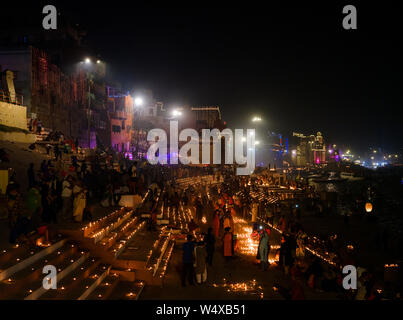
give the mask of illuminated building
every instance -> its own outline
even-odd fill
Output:
[[[67,135],[74,136],[78,136],[79,125],[77,120],[81,118],[79,114],[79,107],[86,103],[85,75],[81,73],[70,75],[64,74],[59,67],[52,63],[48,54],[40,49],[27,45],[24,49],[11,49],[0,51],[0,64],[3,70],[8,69],[13,71],[15,75],[14,82],[16,91],[20,94],[19,97],[23,98],[23,103],[27,108],[27,116],[40,119],[43,127],[52,130],[58,130],[63,132]]]
[[[294,132],[293,136],[300,138],[296,151],[296,166],[303,166],[311,164],[321,164],[326,163],[326,148],[322,134],[318,131],[316,135],[305,136],[304,134]]]
[[[147,151],[149,147],[149,143],[147,140],[147,135],[148,131],[155,128],[165,129],[167,133],[168,124],[165,118],[167,113],[162,102],[156,101],[151,90],[139,90],[134,93],[132,103],[132,113],[133,115],[131,124],[132,128],[131,133],[130,151],[132,151],[135,159],[145,159]],[[135,102],[141,100],[141,104]]]
[[[131,151],[130,146],[132,135],[133,109],[133,100],[131,96],[127,94],[125,95],[120,94],[116,94],[112,88],[108,86],[107,90],[108,96],[108,109],[110,121],[111,145],[114,150],[120,152],[127,152]]]
[[[212,129],[216,128],[221,130],[222,125],[223,126],[220,109],[218,106],[210,107],[206,106],[208,107],[191,107],[191,111],[193,115],[194,113],[196,124],[196,129],[199,133],[202,129]]]

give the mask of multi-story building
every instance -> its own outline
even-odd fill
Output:
[[[21,94],[24,100],[24,104],[27,108],[28,118],[36,118],[40,119],[44,127],[50,130],[58,130],[63,132],[66,136],[77,137],[79,129],[76,119],[80,119],[80,106],[84,104],[86,100],[85,85],[85,75],[81,72],[70,75],[64,74],[59,67],[52,63],[47,53],[35,47],[29,46],[24,48],[4,50],[0,51],[0,64],[3,69],[8,69],[13,71],[15,75],[14,81],[16,90]]]
[[[322,134],[319,131],[315,137],[315,135],[305,136],[304,134],[296,133],[292,134],[300,139],[300,140],[295,153],[292,158],[296,160],[295,161],[297,166],[303,166],[313,164],[321,164],[326,163],[326,148]]]
[[[108,110],[110,122],[110,144],[113,149],[118,152],[128,152],[132,151],[131,146],[131,142],[133,131],[133,101],[132,97],[128,94],[124,95],[122,94],[116,93],[114,89],[110,87],[107,87],[108,105]]]
[[[191,107],[190,109],[195,119],[195,128],[199,133],[203,129],[212,129],[216,128],[222,130],[226,124],[222,121],[220,109],[218,106],[204,106],[202,107]]]
[[[133,114],[132,129],[130,149],[132,151],[134,159],[144,159],[150,144],[147,140],[147,135],[148,131],[155,128],[159,128],[163,129],[167,132],[169,132],[169,124],[166,120],[166,115],[167,113],[162,102],[157,101],[153,96],[152,91],[148,90],[136,91],[133,99],[132,106]],[[136,103],[136,99],[140,99],[142,103]]]

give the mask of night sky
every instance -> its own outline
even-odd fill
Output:
[[[288,2],[282,5],[260,5],[250,2],[223,2],[220,7],[147,6],[139,1],[123,2],[54,2],[62,17],[78,23],[88,31],[86,42],[107,62],[109,73],[127,89],[144,88],[151,89],[156,97],[170,106],[185,104],[195,106],[220,105],[224,119],[232,128],[248,128],[247,120],[253,114],[261,115],[269,129],[289,136],[294,131],[309,134],[321,131],[328,142],[347,145],[360,153],[370,146],[381,147],[394,152],[403,147],[402,117],[398,114],[402,106],[402,47],[401,19],[396,2],[371,4],[348,2],[334,2],[330,5],[304,1],[298,5]],[[358,11],[358,30],[344,30],[342,8],[348,4],[355,4]],[[30,12],[30,19],[42,21],[42,5],[39,1]]]

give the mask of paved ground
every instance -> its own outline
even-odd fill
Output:
[[[144,300],[160,299],[183,300],[203,300],[208,299],[212,300],[239,299],[248,299],[257,300],[261,299],[260,292],[263,292],[263,299],[268,300],[285,300],[282,296],[273,290],[273,285],[278,284],[286,288],[291,288],[291,278],[284,275],[282,271],[275,265],[271,265],[267,271],[263,271],[260,267],[254,263],[254,257],[238,254],[232,261],[226,262],[223,256],[221,247],[216,248],[213,261],[213,266],[208,268],[207,283],[200,285],[181,287],[182,244],[178,243],[175,247],[167,271],[164,284],[162,288],[158,286],[146,286],[140,298]],[[255,290],[244,292],[228,292],[228,287],[221,286],[225,283],[251,283],[254,279],[256,282]],[[320,300],[337,298],[335,293],[327,293],[317,292],[305,286],[305,295],[307,299]],[[271,245],[279,244],[280,237],[273,232],[271,239]],[[258,289],[259,285],[262,289]]]

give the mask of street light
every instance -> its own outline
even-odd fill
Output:
[[[253,116],[252,122],[260,122],[262,119],[260,117],[256,116],[254,118]]]
[[[183,115],[182,114],[182,112],[177,110],[173,110],[172,113],[172,115],[175,117]]]
[[[86,58],[85,61],[86,64],[90,64],[91,62],[92,61],[88,58]]]
[[[136,97],[134,101],[135,105],[138,106],[142,106],[144,102],[142,98],[140,97]]]

